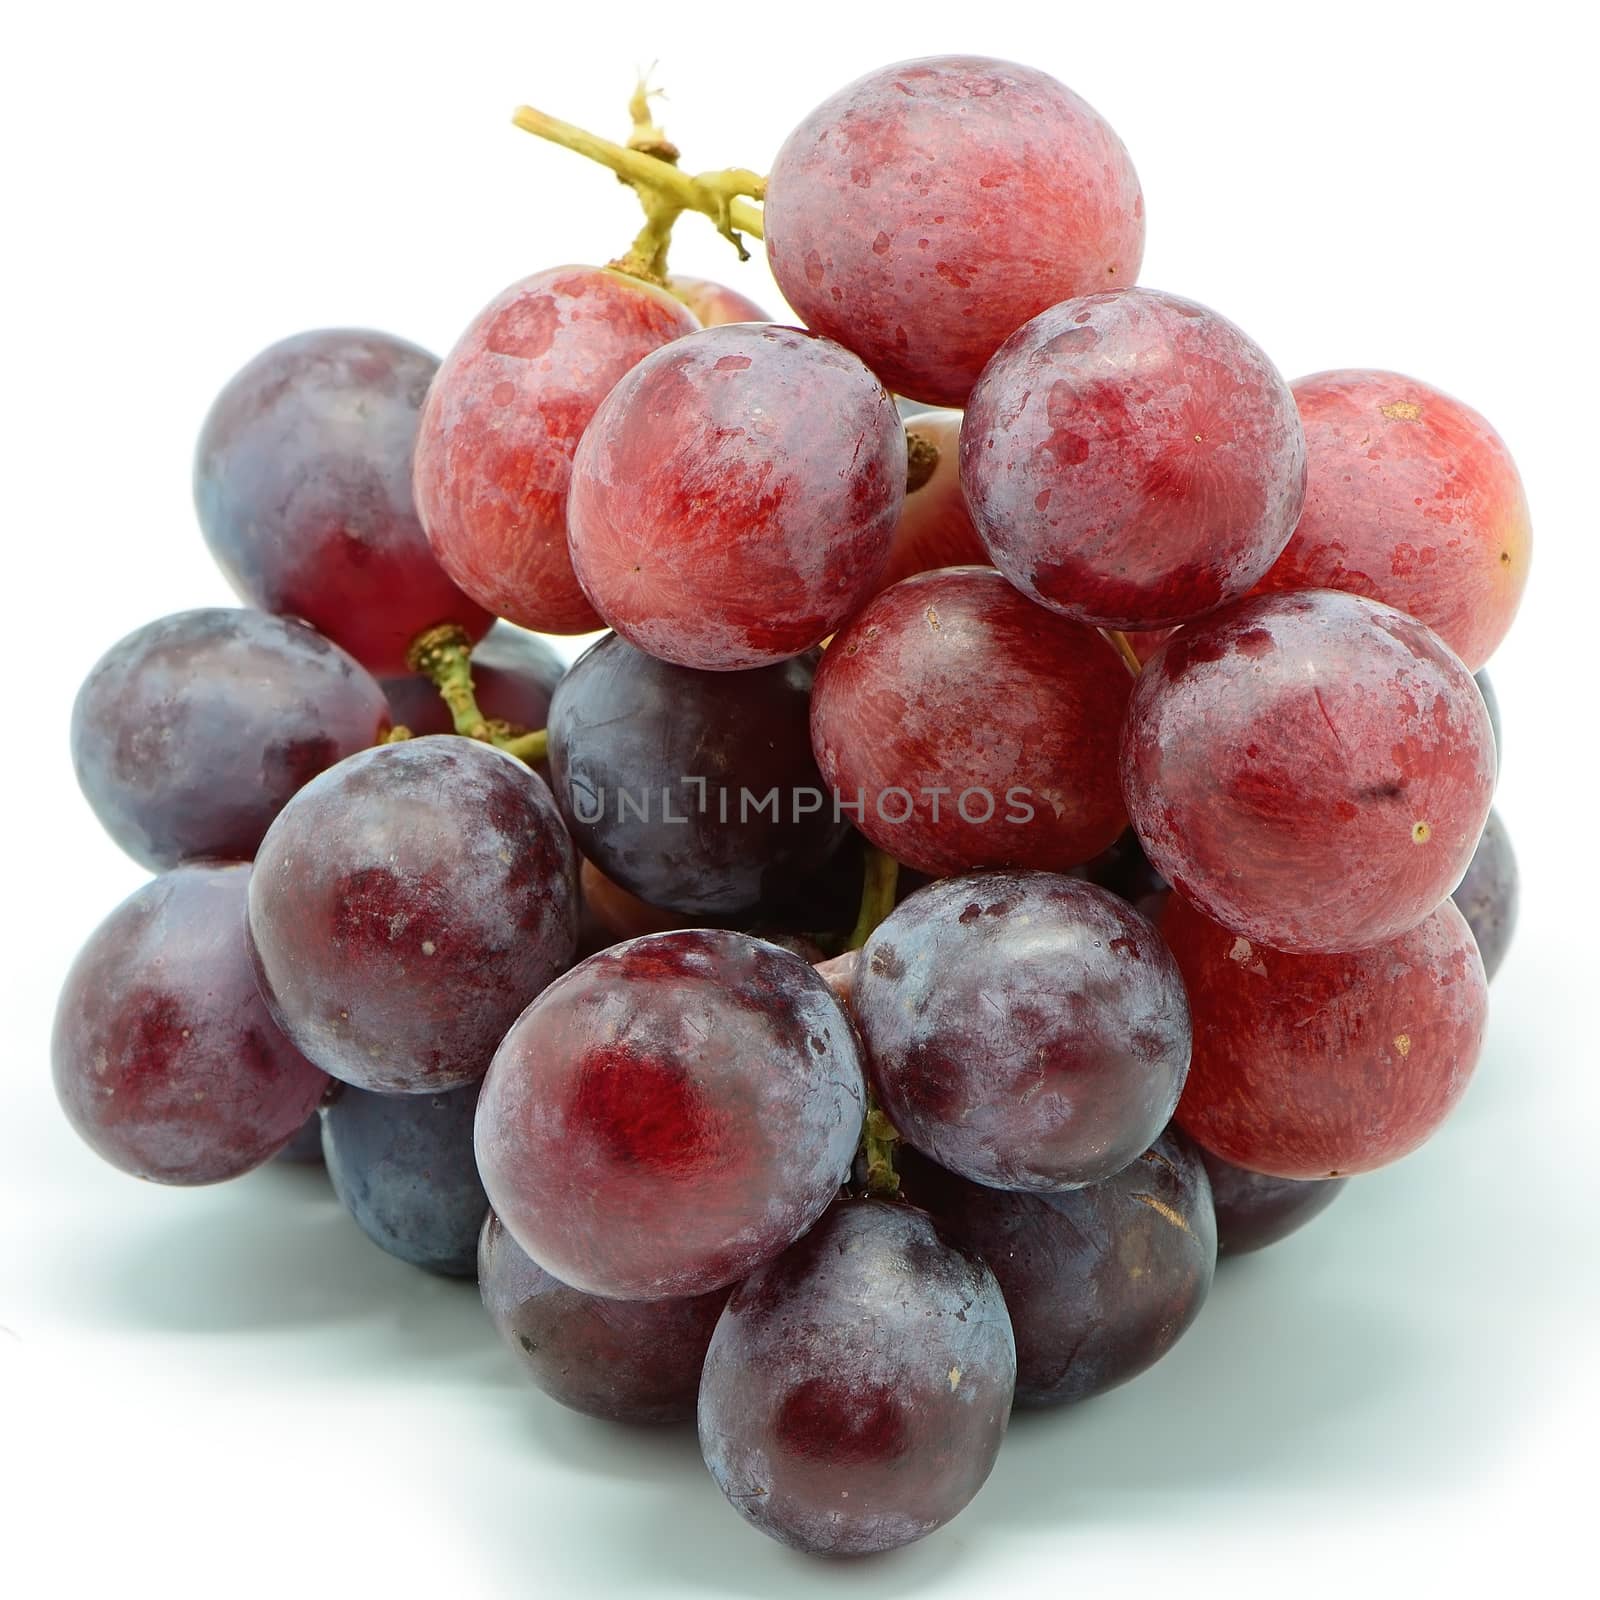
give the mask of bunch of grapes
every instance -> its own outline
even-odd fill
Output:
[[[354,1219],[385,1249],[432,1272],[478,1277],[488,1314],[534,1382],[569,1407],[636,1423],[697,1417],[706,1465],[736,1511],[770,1536],[813,1553],[879,1552],[923,1536],[960,1512],[989,1475],[1013,1406],[1064,1406],[1134,1377],[1169,1350],[1202,1309],[1219,1255],[1274,1243],[1326,1208],[1349,1178],[1406,1156],[1439,1126],[1469,1081],[1516,910],[1516,862],[1492,804],[1500,736],[1482,665],[1510,625],[1529,568],[1529,519],[1515,467],[1490,425],[1447,394],[1391,372],[1347,369],[1288,383],[1233,321],[1180,295],[1138,286],[1145,206],[1127,151],[1090,105],[1034,69],[949,56],[877,70],[819,105],[788,138],[770,172],[685,173],[641,94],[622,145],[523,109],[519,125],[608,165],[639,193],[646,225],[618,262],[543,269],[499,294],[444,360],[375,332],[312,332],[273,346],[230,381],[203,423],[194,478],[202,533],[246,607],[166,616],[112,647],[80,690],[71,737],[81,788],[114,840],[157,875],[100,924],[67,977],[54,1032],[54,1077],[68,1118],[100,1156],[139,1178],[202,1185],[281,1159],[321,1160]],[[671,227],[688,211],[764,243],[797,325],[666,266]],[[609,629],[569,670],[541,638]]]

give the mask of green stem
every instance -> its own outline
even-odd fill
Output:
[[[485,717],[476,700],[471,671],[471,638],[459,625],[447,622],[424,631],[411,643],[406,660],[412,671],[428,678],[439,691],[451,713],[455,734],[491,744],[532,765],[545,758],[548,732],[518,730],[504,722]],[[389,739],[409,737],[409,731],[395,730]]]
[[[869,1097],[869,1107],[865,1121],[862,1142],[866,1168],[866,1188],[869,1194],[881,1198],[891,1198],[899,1192],[900,1180],[894,1165],[893,1152],[900,1137],[881,1108]]]
[[[849,937],[848,949],[859,950],[878,926],[893,911],[898,879],[898,861],[874,846],[868,846],[865,854],[862,897],[857,921]]]
[[[546,758],[548,746],[548,731],[543,729],[520,735],[496,738],[495,743],[502,749],[531,765],[536,764]]]
[[[1135,678],[1142,674],[1142,664],[1125,633],[1119,630],[1101,629],[1102,634],[1114,647]]]

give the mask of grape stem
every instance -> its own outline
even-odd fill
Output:
[[[451,713],[455,734],[491,744],[531,765],[545,758],[547,750],[547,732],[516,729],[502,720],[486,718],[477,704],[471,672],[471,638],[458,624],[446,623],[427,629],[413,640],[406,657],[409,668],[433,682]]]
[[[1101,629],[1102,634],[1114,647],[1134,677],[1138,678],[1142,672],[1142,664],[1125,633],[1119,630]]]
[[[893,911],[898,880],[898,862],[884,851],[869,845],[865,852],[862,893],[858,918],[849,938],[847,949],[860,950],[878,926]]]
[[[898,881],[898,862],[884,851],[869,845],[864,858],[863,887],[859,916],[849,939],[848,948],[859,951],[877,928],[893,910]],[[865,1186],[869,1195],[890,1199],[898,1193],[900,1182],[893,1160],[894,1148],[901,1138],[869,1089],[862,1139],[862,1150],[866,1171]]]
[[[512,119],[517,127],[604,165],[638,192],[647,220],[628,252],[612,264],[617,269],[661,285],[665,279],[666,252],[673,224],[684,211],[694,211],[707,216],[738,251],[741,261],[749,258],[741,235],[764,238],[762,211],[757,203],[765,193],[765,178],[750,170],[733,168],[692,175],[655,152],[662,144],[640,133],[659,134],[636,98],[632,108],[639,147],[620,145],[528,106],[517,107]]]

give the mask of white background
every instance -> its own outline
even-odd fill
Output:
[[[215,4],[203,7],[50,5],[12,11],[0,63],[6,179],[0,508],[11,726],[4,753],[6,1046],[0,1078],[0,1593],[34,1595],[962,1595],[1530,1593],[1587,1549],[1595,1468],[1597,1288],[1594,862],[1596,334],[1592,53],[1558,5],[1005,6],[513,4]],[[1223,1271],[1203,1320],[1164,1365],[1133,1386],[1064,1416],[1019,1418],[988,1489],[951,1529],[896,1557],[838,1567],[804,1562],[742,1527],[706,1479],[691,1435],[636,1435],[569,1415],[522,1384],[465,1287],[434,1281],[384,1257],[347,1223],[315,1176],[272,1170],[212,1191],[165,1191],[121,1178],[75,1144],[48,1087],[47,1032],[55,989],[79,940],[143,875],[100,835],[72,782],[65,737],[72,693],[103,648],[152,616],[230,598],[203,551],[188,498],[191,440],[213,392],[259,346],[306,327],[366,323],[443,350],[485,299],[528,270],[619,253],[637,216],[610,177],[509,127],[519,100],[618,134],[634,69],[660,59],[667,125],[691,166],[763,165],[810,106],[861,70],[951,48],[1015,57],[1056,73],[1108,115],[1144,179],[1150,231],[1143,281],[1206,300],[1244,325],[1291,376],[1333,365],[1391,365],[1454,391],[1490,415],[1518,457],[1533,505],[1537,558],[1519,628],[1492,666],[1508,726],[1501,803],[1526,875],[1522,930],[1499,982],[1480,1078],[1447,1130],[1404,1166],[1360,1181],[1302,1237]],[[769,280],[691,217],[674,259],[774,303]]]

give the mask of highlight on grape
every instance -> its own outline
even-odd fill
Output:
[[[962,1512],[989,1476],[1014,1407],[1065,1407],[1138,1376],[1202,1316],[1220,1258],[1276,1245],[1438,1129],[1470,1081],[1517,914],[1517,861],[1494,801],[1501,724],[1484,665],[1513,622],[1531,558],[1527,503],[1508,449],[1482,415],[1417,378],[1354,367],[1288,381],[1231,315],[1138,282],[1148,218],[1131,155],[1090,104],[1038,68],[954,54],[884,66],[822,100],[769,165],[689,169],[639,87],[613,140],[524,106],[517,127],[596,163],[637,193],[644,223],[615,260],[566,266],[558,238],[471,321],[444,360],[386,332],[314,330],[275,343],[228,381],[202,422],[193,473],[200,532],[242,603],[151,620],[108,649],[77,695],[71,753],[84,797],[115,842],[155,876],[101,920],[63,981],[51,1051],[61,1108],[94,1153],[133,1176],[180,1186],[229,1181],[269,1161],[324,1162],[335,1194],[376,1246],[426,1271],[475,1279],[512,1362],[558,1403],[606,1420],[696,1425],[710,1480],[753,1528],[806,1553],[866,1555],[919,1540]],[[760,240],[792,315],[670,269],[674,227],[694,214],[746,254]],[[569,667],[544,637],[608,629]]]

